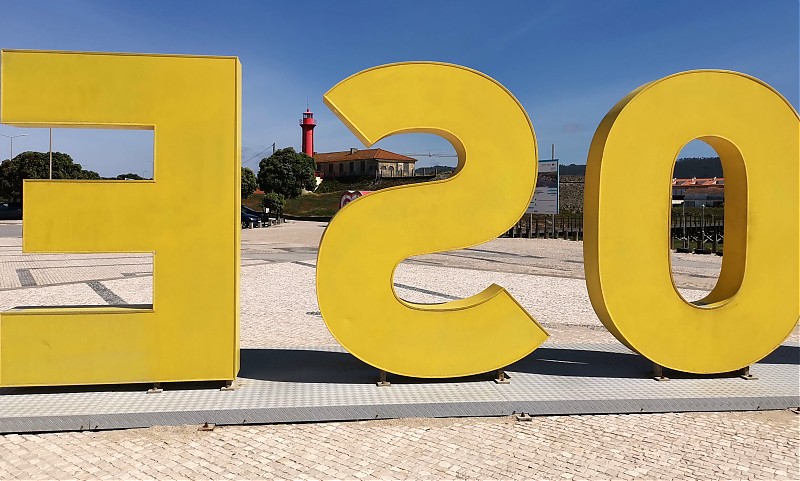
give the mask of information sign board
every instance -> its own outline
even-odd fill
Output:
[[[537,180],[534,194],[526,213],[545,214],[558,214],[559,210],[559,163],[558,159],[539,161]]]

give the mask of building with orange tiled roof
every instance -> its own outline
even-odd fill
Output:
[[[414,176],[416,159],[381,149],[358,149],[352,148],[348,151],[321,153],[314,153],[313,157],[317,165],[317,169],[325,177],[348,177],[363,176],[386,177],[405,177]]]
[[[673,200],[682,200],[687,207],[699,207],[702,205],[707,207],[723,205],[724,201],[724,178],[702,178],[680,179],[676,178],[672,180],[672,192]]]

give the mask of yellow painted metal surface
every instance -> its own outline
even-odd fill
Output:
[[[673,75],[641,87],[619,102],[602,121],[594,137],[587,162],[585,205],[585,256],[586,279],[591,301],[602,322],[620,341],[658,364],[677,370],[696,373],[718,373],[739,369],[759,360],[774,350],[788,335],[800,316],[800,151],[798,114],[790,104],[767,84],[746,75],[723,71],[694,71]],[[675,159],[684,145],[697,137],[707,142],[721,155],[725,180],[725,243],[721,274],[714,290],[700,302],[688,303],[678,295],[671,278],[669,240],[671,181]]]
[[[479,294],[463,300],[434,305],[417,304],[401,300],[392,288],[395,266],[410,256],[461,248],[487,241],[504,232],[522,216],[533,194],[537,170],[536,139],[528,116],[513,96],[497,82],[481,73],[454,65],[415,62],[388,65],[365,70],[339,83],[324,96],[324,101],[366,146],[393,134],[419,132],[438,134],[451,142],[459,156],[459,172],[448,180],[381,190],[350,203],[333,218],[322,239],[317,263],[317,293],[322,316],[336,339],[355,356],[376,367],[394,373],[417,377],[453,377],[491,371],[509,365],[530,353],[547,338],[547,334],[504,288],[494,285]]]
[[[234,379],[238,371],[240,188],[240,64],[236,58],[17,51],[3,51],[2,56],[0,119],[5,124],[36,127],[126,128],[155,130],[154,182],[97,181],[26,181],[24,187],[23,251],[27,252],[75,253],[104,252],[154,252],[153,308],[55,308],[6,311],[0,318],[0,386],[61,385]]]

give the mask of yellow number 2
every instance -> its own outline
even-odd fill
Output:
[[[416,304],[399,299],[393,288],[393,274],[397,265],[407,257],[474,245],[491,239],[505,231],[521,217],[530,201],[535,186],[537,157],[535,137],[529,118],[517,100],[502,85],[480,73],[459,66],[435,63],[402,63],[368,69],[341,82],[327,93],[323,100],[366,146],[392,134],[415,132],[433,133],[447,138],[459,155],[459,172],[450,180],[386,189],[354,201],[335,216],[322,237],[317,266],[317,293],[322,316],[335,338],[355,356],[376,367],[394,373],[417,377],[453,377],[491,371],[508,365],[531,353],[548,335],[505,289],[495,284],[471,298],[435,305]]]

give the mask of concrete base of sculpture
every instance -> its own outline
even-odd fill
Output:
[[[759,379],[747,382],[734,374],[724,377],[672,374],[669,382],[653,382],[651,362],[618,344],[546,345],[504,371],[511,383],[495,384],[496,373],[449,380],[421,380],[389,375],[390,387],[377,387],[379,372],[338,347],[326,349],[243,349],[240,376],[233,391],[220,390],[220,383],[164,383],[160,394],[146,394],[151,385],[0,389],[0,433],[110,429],[209,423],[219,425],[335,421],[415,417],[499,416],[514,414],[547,415],[697,411],[729,411],[782,409],[800,406],[800,346],[784,345],[750,370]]]

